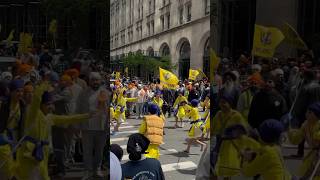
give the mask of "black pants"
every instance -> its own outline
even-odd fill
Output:
[[[65,129],[63,128],[54,126],[53,128],[52,126],[52,140],[54,151],[55,159],[57,166],[57,170],[56,168],[57,173],[65,173],[65,163],[64,165],[65,159],[65,136],[64,138],[65,133]]]
[[[304,154],[304,151],[305,139],[298,145],[298,150],[297,154],[298,156],[302,156],[303,158]]]

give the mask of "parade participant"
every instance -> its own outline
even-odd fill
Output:
[[[92,177],[104,177],[101,173],[100,168],[102,162],[103,156],[103,151],[105,146],[107,135],[107,107],[107,103],[109,103],[109,99],[108,92],[102,84],[102,79],[101,75],[97,72],[91,72],[89,76],[89,87],[83,90],[78,99],[78,103],[77,113],[91,113],[94,115],[88,119],[88,121],[81,124],[80,129],[82,133],[82,143],[86,146],[83,146],[83,158],[85,166],[85,170],[84,174],[83,179],[88,179]]]
[[[308,108],[306,114],[306,120],[302,125],[300,129],[290,129],[288,134],[289,139],[293,144],[297,144],[301,143],[304,139],[306,140],[311,149],[311,150],[304,158],[303,163],[300,168],[299,171],[299,176],[303,177],[305,179],[309,179],[312,173],[315,169],[315,165],[320,158],[319,156],[320,136],[319,137],[320,131],[320,102],[318,102],[311,104]],[[314,177],[314,180],[319,180],[320,178],[320,172],[319,168],[316,172],[316,177]]]
[[[233,101],[231,105],[233,109],[234,108],[235,108],[237,104],[238,99],[240,94],[240,88],[238,84],[237,83],[237,76],[232,72],[226,72],[223,76],[223,87],[220,91],[219,93],[223,95],[224,94],[226,93],[232,96]]]
[[[247,81],[248,81],[249,85],[248,89],[244,90],[239,97],[238,103],[237,106],[237,111],[239,111],[243,116],[246,120],[248,120],[248,116],[251,105],[251,104],[253,97],[259,90],[263,84],[264,83],[260,74],[259,73],[255,73],[249,77]]]
[[[263,121],[267,119],[280,119],[287,111],[287,107],[285,99],[274,89],[274,82],[271,77],[272,76],[265,76],[265,82],[261,90],[257,93],[255,95],[252,100],[248,116],[248,122],[253,129],[258,128]]]
[[[155,180],[163,180],[165,179],[161,166],[160,162],[156,159],[152,158],[146,158],[145,156],[147,148],[148,149],[150,142],[146,137],[138,133],[130,135],[127,145],[127,153],[128,151],[130,161],[126,162],[127,163],[122,164],[122,174],[124,179],[139,179],[141,178],[146,179],[144,178]]]
[[[195,99],[190,102],[191,105],[190,110],[188,110],[186,115],[191,119],[191,128],[190,128],[188,133],[189,139],[188,138],[187,149],[183,152],[189,153],[190,151],[191,144],[195,143],[201,145],[201,150],[199,151],[203,151],[203,150],[206,145],[205,143],[200,141],[200,140],[202,133],[205,133],[204,124],[202,120],[201,122],[201,117],[199,113],[198,107],[199,101]],[[185,105],[188,106],[190,105]]]
[[[147,154],[145,156],[148,158],[152,158],[159,159],[160,155],[159,149],[159,145],[163,144],[163,135],[164,123],[164,119],[159,117],[157,114],[159,112],[159,108],[158,106],[154,104],[150,104],[148,110],[149,108],[149,115],[144,116],[143,121],[139,129],[139,133],[142,134],[149,139],[150,143],[147,150],[146,149]]]
[[[114,116],[117,122],[116,126],[114,128],[114,132],[118,132],[121,124],[122,123],[126,120],[126,116],[125,113],[127,109],[127,102],[133,102],[137,101],[137,98],[128,98],[125,89],[119,89],[116,101],[116,108],[114,114]]]
[[[24,131],[23,133],[24,137],[23,142],[17,151],[17,162],[16,175],[15,175],[17,179],[30,180],[39,178],[44,179],[50,179],[48,174],[49,142],[51,134],[51,127],[54,125],[65,125],[80,122],[88,119],[89,115],[87,114],[82,114],[70,116],[59,115],[55,115],[51,114],[54,109],[52,96],[47,92],[50,88],[49,83],[43,83],[36,87],[33,94],[32,102],[28,107],[26,111],[26,117],[24,123]]]
[[[173,108],[176,108],[175,113],[175,119],[176,121],[175,128],[178,128],[183,127],[183,118],[184,118],[186,114],[185,113],[185,108],[184,108],[185,106],[188,102],[187,98],[184,96],[183,95],[183,91],[179,91],[178,94],[178,96],[175,101],[173,105]],[[178,121],[182,122],[181,123],[181,126],[178,126]]]
[[[242,164],[242,173],[246,176],[251,177],[259,175],[264,179],[283,180],[290,180],[292,179],[285,166],[285,163],[279,145],[281,134],[284,130],[284,126],[277,120],[272,119],[268,119],[263,122],[260,126],[258,130],[260,135],[261,146],[258,150],[248,149],[242,151],[242,155],[243,159]]]
[[[10,97],[7,99],[5,99],[1,102],[0,107],[1,120],[0,123],[0,137],[3,141],[0,145],[0,177],[10,179],[14,174],[15,157],[12,156],[13,148],[11,143],[17,143],[22,136],[22,132],[23,128],[22,126],[25,116],[25,104],[23,101],[23,94],[24,82],[21,80],[14,80],[9,84],[10,93]]]
[[[209,93],[206,97],[205,101],[202,104],[203,108],[204,106],[205,111],[201,118],[205,124],[205,132],[206,132],[205,134],[203,133],[201,137],[202,140],[203,138],[206,133],[206,138],[208,138],[210,134],[210,95]]]
[[[139,84],[138,87],[137,96],[138,100],[136,104],[136,112],[137,116],[136,119],[138,119],[142,118],[143,114],[143,106],[145,102],[146,98],[146,91],[143,89],[141,84]]]
[[[155,97],[153,98],[152,103],[156,104],[158,107],[160,117],[164,120],[165,120],[165,117],[162,111],[162,109],[164,102],[162,98],[161,99],[162,92],[159,90],[158,89],[155,93]]]

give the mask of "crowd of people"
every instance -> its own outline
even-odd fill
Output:
[[[212,148],[204,153],[199,165],[196,179],[208,179],[212,175],[226,179],[231,179],[231,177],[243,175],[255,179],[292,179],[296,178],[305,179],[320,179],[318,148],[319,140],[319,123],[320,102],[319,65],[308,52],[304,52],[299,58],[266,59],[262,58],[257,58],[253,61],[250,57],[243,54],[234,61],[224,58],[215,72],[211,102],[213,113],[211,136]],[[296,154],[284,155],[281,147],[282,143],[299,145]],[[290,172],[285,163],[285,158],[303,159],[298,162],[299,170]],[[304,154],[305,140],[312,150]],[[207,168],[209,163],[212,168]]]
[[[12,179],[25,180],[60,178],[65,176],[67,170],[77,161],[82,161],[85,166],[84,179],[95,177],[101,178],[105,176],[103,162],[103,158],[105,147],[108,143],[108,119],[107,108],[111,91],[109,86],[108,77],[101,67],[101,63],[91,63],[87,66],[79,60],[68,60],[62,52],[51,53],[45,43],[40,50],[29,48],[29,52],[17,55],[17,61],[11,66],[5,67],[1,73],[0,90],[0,111],[1,115],[0,126],[0,177],[5,180]],[[53,168],[48,168],[51,163]]]

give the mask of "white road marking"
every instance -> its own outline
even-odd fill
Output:
[[[164,172],[168,172],[177,170],[186,169],[192,168],[196,168],[197,166],[194,162],[190,161],[186,161],[186,162],[173,163],[169,164],[165,164],[161,166],[163,171]]]
[[[119,138],[111,138],[111,142],[114,143],[115,142],[124,141],[128,140],[128,137],[123,137]]]

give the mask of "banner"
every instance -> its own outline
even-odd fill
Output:
[[[285,37],[284,42],[285,42],[297,48],[298,49],[304,50],[308,50],[308,48],[306,44],[295,30],[290,24],[286,23],[285,23],[281,30],[282,30],[283,33]]]
[[[14,37],[14,34],[15,30],[14,29],[12,30],[11,31],[6,41],[7,41],[7,46],[10,46],[8,47],[12,46],[12,41]]]
[[[160,82],[163,86],[164,88],[175,89],[176,89],[179,82],[179,80],[175,74],[171,72],[166,70],[159,67],[159,70]]]
[[[281,31],[277,28],[273,27],[266,27],[258,25],[255,25],[254,39],[253,46],[253,54],[258,56],[265,57],[273,57],[275,50],[284,38],[284,36]]]
[[[189,80],[194,80],[195,81],[197,77],[200,73],[198,70],[189,69]]]

